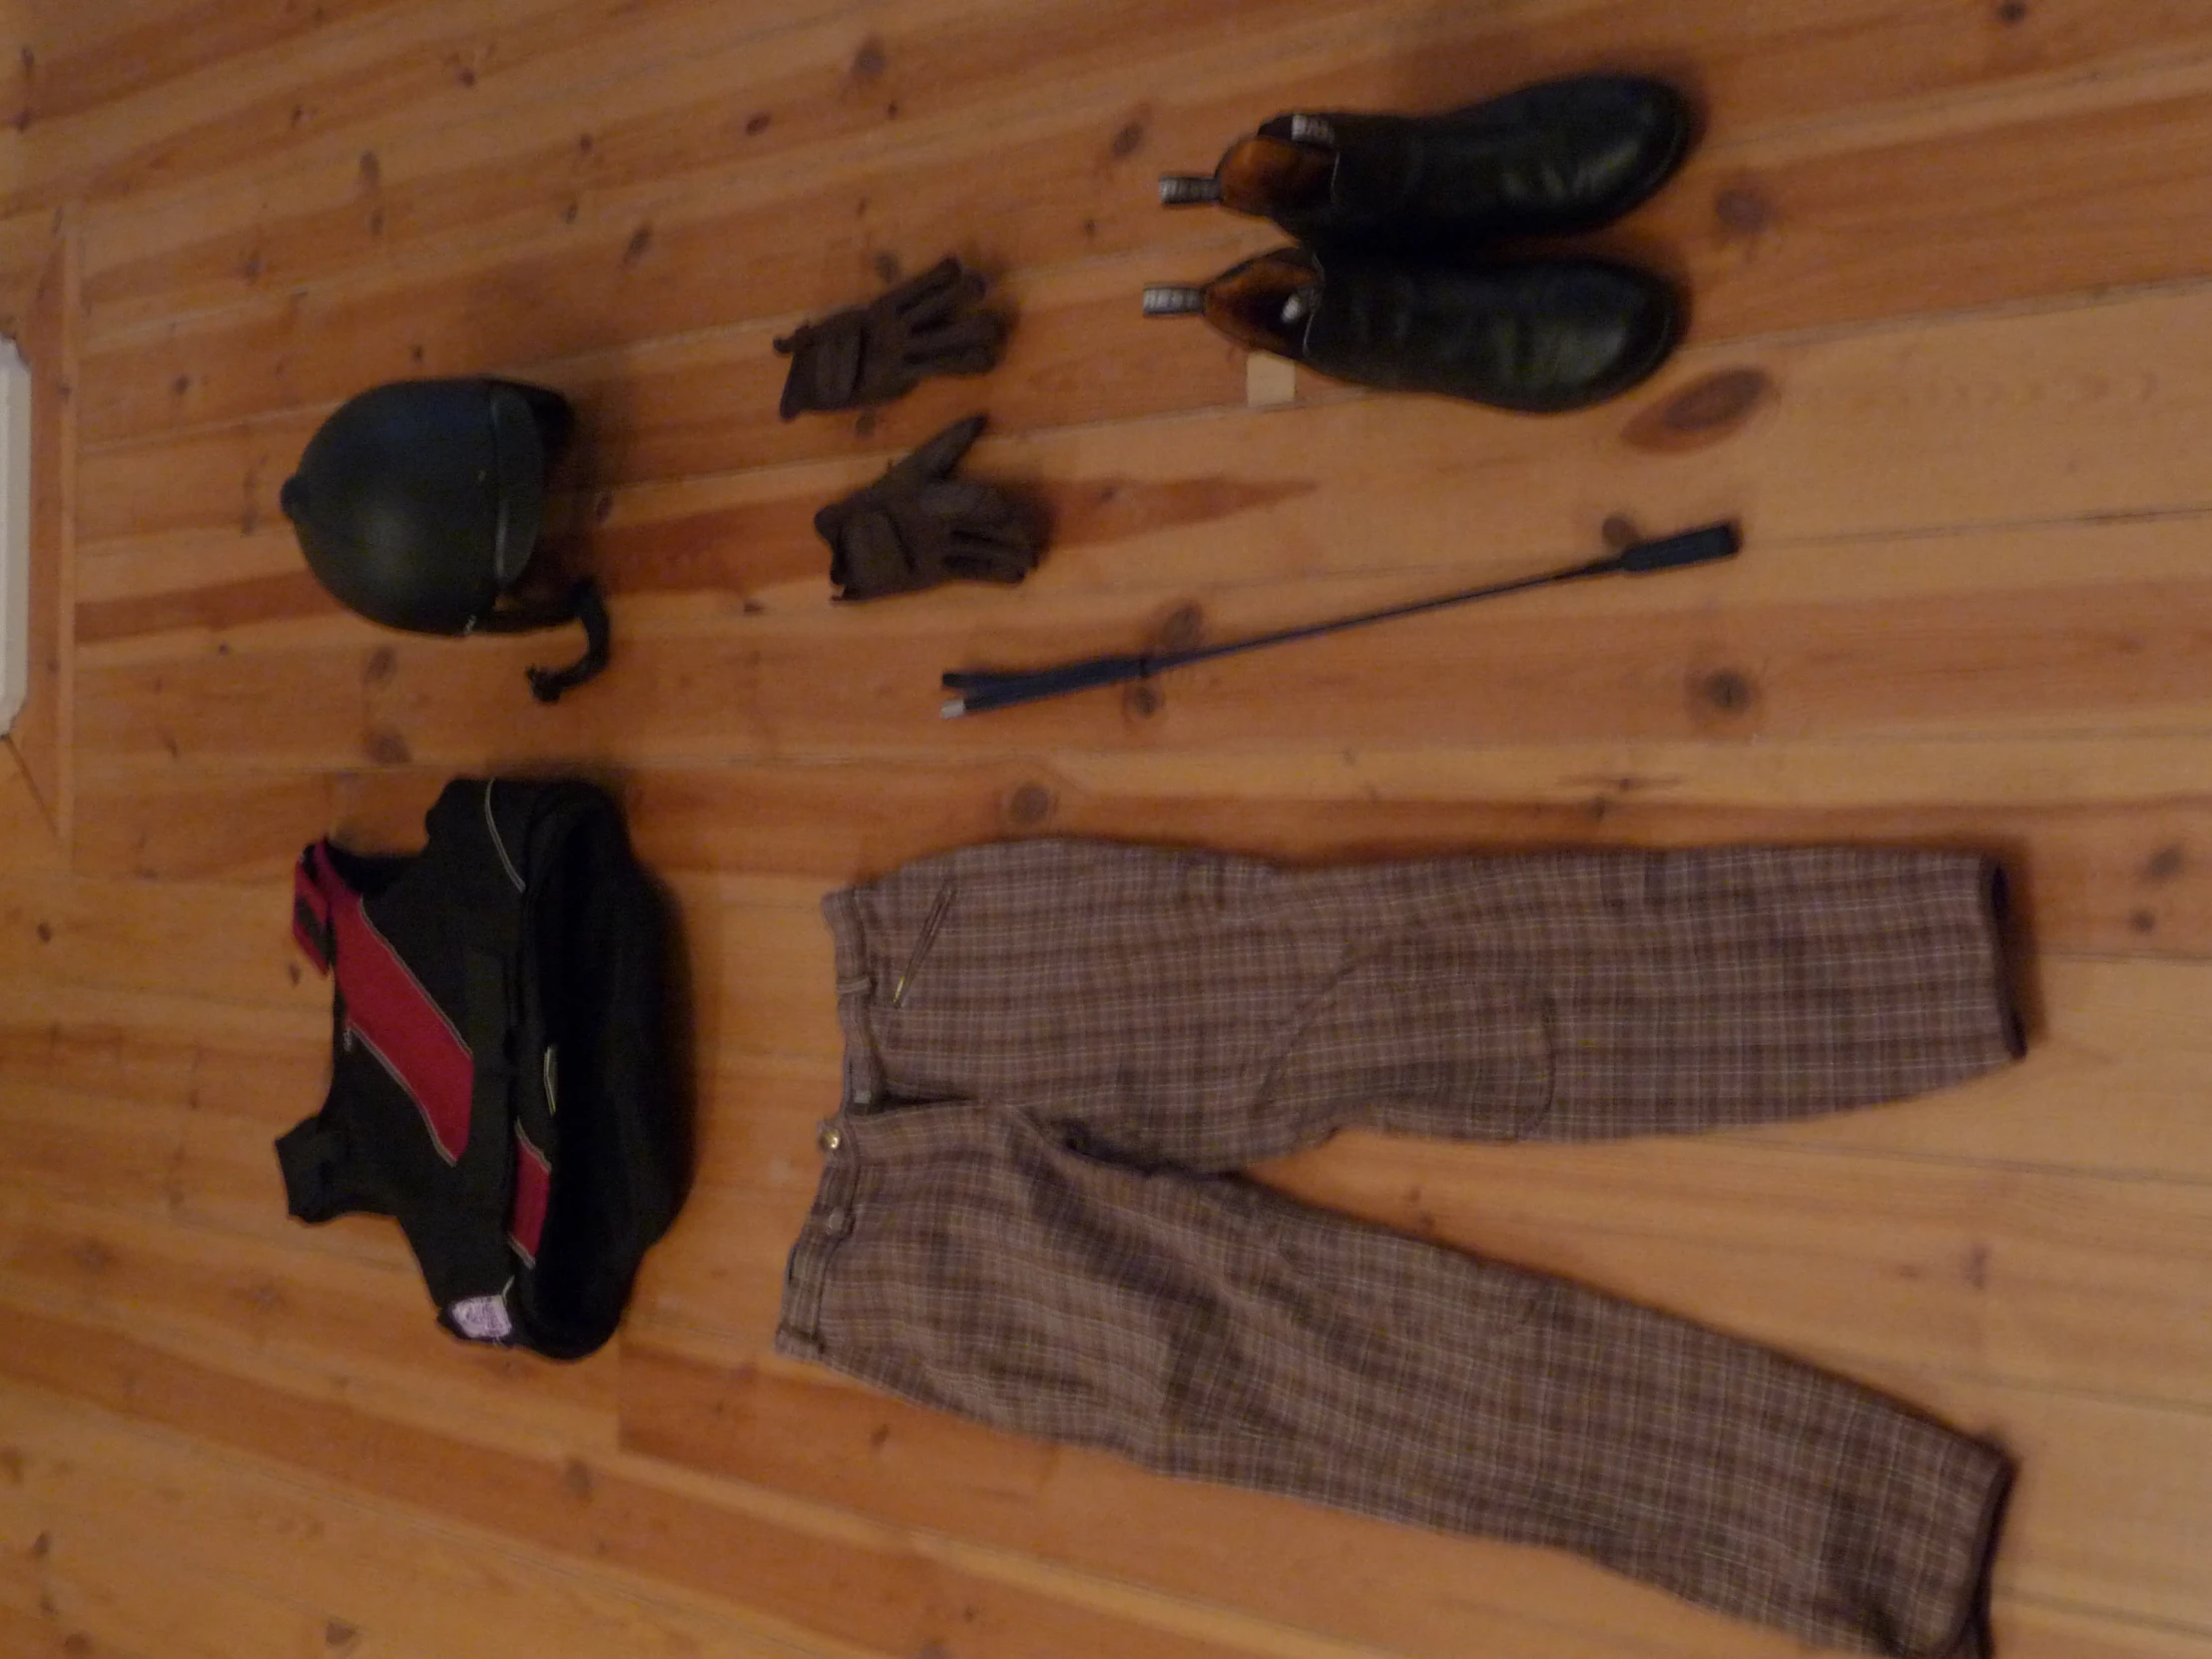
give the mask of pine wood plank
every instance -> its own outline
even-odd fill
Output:
[[[558,1579],[544,1587],[565,1611],[598,1599],[613,1604],[599,1617],[550,1620],[541,1613],[519,1630],[512,1617],[518,1597],[503,1598],[496,1623],[479,1586],[486,1580],[515,1577],[511,1565],[493,1549],[447,1558],[430,1586],[456,1605],[475,1600],[480,1611],[443,1647],[415,1638],[392,1639],[393,1622],[368,1627],[301,1607],[287,1585],[248,1590],[218,1575],[223,1567],[198,1549],[189,1565],[172,1565],[179,1552],[172,1534],[108,1525],[88,1515],[82,1531],[99,1539],[93,1551],[78,1550],[83,1565],[51,1573],[61,1626],[113,1642],[139,1642],[133,1652],[200,1659],[470,1659],[473,1655],[526,1654],[583,1659],[605,1652],[713,1654],[731,1659],[812,1659],[812,1651],[782,1641],[750,1641],[715,1628],[715,1620],[674,1618],[647,1603],[633,1608],[614,1596],[590,1597]],[[594,1648],[594,1640],[638,1645]],[[419,1553],[436,1560],[427,1539]]]
[[[308,1280],[323,1271],[309,1258],[335,1258],[335,1295],[386,1299],[383,1318],[417,1333],[428,1314],[410,1255],[393,1223],[374,1217],[346,1217],[310,1230],[288,1219],[273,1150],[274,1139],[319,1105],[322,1086],[288,1100],[273,1092],[260,1098],[276,1121],[210,1108],[176,1108],[162,1102],[91,1094],[13,1078],[0,1110],[0,1141],[10,1161],[0,1180],[0,1194],[28,1202],[42,1199],[88,1207],[142,1226],[190,1228],[208,1235],[191,1241],[187,1254],[222,1256],[233,1247],[281,1275],[292,1257]],[[229,1314],[246,1321],[279,1297],[248,1292]],[[103,1246],[89,1255],[94,1266],[114,1260],[120,1246]],[[346,1290],[352,1269],[383,1277],[366,1279]]]
[[[528,1356],[458,1343],[434,1325],[435,1309],[410,1260],[368,1263],[307,1245],[297,1224],[284,1223],[281,1189],[265,1139],[259,1196],[263,1238],[122,1211],[100,1203],[55,1202],[12,1173],[0,1194],[0,1300],[113,1330],[220,1370],[388,1417],[528,1453],[589,1453],[612,1445],[616,1356],[611,1351],[569,1368],[544,1365]]]
[[[1577,812],[1601,829],[1616,813],[1646,808],[1727,812],[2032,814],[2064,803],[2134,808],[2170,802],[2204,757],[2204,737],[2175,733],[2084,739],[1984,736],[1970,742],[1880,740],[1812,744],[1610,743],[1400,749],[1358,746],[1317,765],[1307,757],[1261,753],[1049,750],[945,767],[793,759],[622,774],[576,769],[625,801],[633,835],[650,861],[678,869],[738,869],[844,876],[880,871],[919,852],[1073,821],[1086,832],[1107,832],[1114,802],[1139,798],[1170,814],[1202,813],[1227,800],[1280,803],[1293,817],[1279,833],[1247,821],[1225,844],[1280,856],[1362,855],[1367,838],[1348,821],[1335,840],[1308,842],[1297,816],[1315,812],[1404,814],[1408,848],[1445,850],[1476,838],[1471,829],[1419,832],[1420,814]],[[141,792],[195,827],[168,845],[149,822],[129,840],[131,856],[167,859],[202,837],[206,870],[162,869],[171,878],[271,879],[288,871],[298,843],[324,831],[365,850],[404,851],[421,844],[424,817],[448,779],[444,772],[400,766],[301,774],[107,765],[91,782],[103,810],[130,815],[127,797]],[[228,788],[277,827],[214,834],[215,795]]]
[[[0,874],[0,957],[47,981],[160,991],[190,986],[202,998],[327,1009],[327,988],[310,970],[288,937],[288,887],[244,895],[236,887],[81,881]]]
[[[884,1518],[957,1514],[963,1532],[1173,1589],[1228,1601],[1299,1626],[1381,1639],[1403,1653],[1538,1652],[1559,1623],[1617,1641],[1630,1633],[1659,1651],[1780,1652],[1768,1638],[1668,1607],[1663,1598],[1559,1555],[1442,1538],[1218,1488],[1151,1478],[1100,1455],[1015,1439],[796,1372],[722,1368],[633,1344],[624,1376],[626,1430],[635,1446],[735,1478],[824,1496]],[[2120,1613],[2202,1623],[2201,1536],[2212,1444],[2203,1416],[1902,1371],[1884,1380],[1971,1426],[1999,1431],[2018,1453],[2024,1470],[1997,1557],[1999,1595],[2035,1594]]]
[[[24,80],[36,75],[39,62],[54,63],[113,44],[130,35],[183,15],[196,0],[108,0],[97,9],[37,2],[23,9],[17,24],[24,42],[34,48],[32,65],[27,69],[19,61],[6,67],[9,85],[19,89]]]
[[[794,1627],[876,1652],[908,1652],[950,1639],[977,1659],[1055,1651],[1115,1652],[1136,1659],[1213,1659],[1242,1647],[1193,1631],[1232,1623],[1166,1597],[999,1570],[984,1552],[931,1547],[900,1529],[850,1521],[821,1507],[784,1501],[745,1503],[744,1492],[663,1481],[624,1457],[578,1465],[489,1449],[222,1375],[123,1337],[0,1306],[0,1374],[231,1449],[282,1462],[382,1499],[504,1532],[530,1546],[647,1575],[744,1604],[773,1627]]]
[[[314,1103],[326,1070],[330,1025],[327,1002],[304,1000],[277,1006],[216,1002],[195,994],[193,965],[187,960],[174,986],[155,991],[74,985],[15,968],[0,977],[0,1075],[53,1088],[197,1110],[213,1109],[253,1115],[251,1103],[267,1098]],[[262,1121],[282,1126],[278,1118],[264,1114]]]
[[[1212,846],[1280,859],[1339,861],[1505,850],[1551,845],[1636,846],[1843,840],[1967,846],[2005,857],[2041,948],[2202,954],[2212,943],[2212,797],[2176,799],[2164,791],[2212,753],[2198,740],[2149,740],[2171,756],[2172,769],[2145,799],[2072,792],[2063,807],[2035,798],[1984,803],[1713,802],[1706,783],[1746,750],[1684,751],[1652,768],[1564,762],[1540,785],[1521,780],[1453,794],[1442,780],[1481,751],[1423,756],[1414,800],[1387,793],[1357,760],[1332,768],[1330,795],[1237,753],[1165,758],[1192,764],[1184,777],[1102,756],[1093,782],[1083,756],[1017,757],[943,765],[768,765],[633,773],[616,780],[640,855],[665,871],[735,870],[845,880],[969,842],[1029,835],[1076,835]],[[329,774],[132,767],[96,774],[74,856],[84,874],[201,880],[280,881],[305,842],[334,830],[345,844],[395,851],[420,845],[422,817],[446,775],[417,768]],[[1846,745],[1798,755],[1843,777],[1879,763],[1880,745]],[[1920,748],[1925,791],[1955,784],[1953,744]],[[2100,740],[2043,742],[2053,777]]]
[[[979,201],[960,162],[979,153],[978,134],[962,153],[919,142],[776,196],[747,180],[735,201],[680,196],[649,211],[622,201],[524,247],[494,246],[355,279],[315,282],[140,336],[93,334],[85,361],[87,438],[102,441],[335,398],[379,379],[531,362],[678,332],[780,316],[821,302],[830,273],[841,290],[885,252],[914,267],[949,247],[1000,269],[1110,252],[1106,193],[1162,224],[1127,165],[1111,155],[1106,111],[1070,133],[1068,111],[1011,114],[981,141],[1000,162],[1001,187]],[[2206,267],[2176,228],[2203,209],[2204,154],[2212,139],[2212,68],[2149,77],[2138,103],[2057,114],[1990,101],[1988,127],[1936,137],[1837,127],[1829,154],[1702,154],[1626,239],[1682,267],[1698,298],[1695,336],[1707,340],[2061,294],[2075,289],[2204,276]],[[722,276],[728,249],[753,249],[742,288]],[[1754,233],[1713,232],[1722,196]],[[1931,180],[1940,192],[1942,237],[1931,236]]]
[[[493,1531],[424,1519],[325,1482],[218,1453],[13,1386],[0,1395],[0,1419],[18,1440],[27,1489],[48,1519],[48,1559],[91,1589],[128,1586],[128,1569],[150,1555],[170,1564],[178,1577],[158,1580],[163,1596],[137,1618],[190,1604],[187,1577],[228,1596],[313,1610],[311,1653],[363,1659],[403,1654],[472,1659],[640,1654],[663,1659],[849,1659],[856,1650],[808,1644],[753,1629],[725,1604],[640,1588],[623,1576],[527,1549]],[[276,1650],[254,1646],[254,1659]]]
[[[52,1620],[0,1605],[0,1640],[8,1644],[4,1650],[12,1656],[20,1654],[29,1659],[152,1659],[156,1657],[95,1643],[82,1633],[76,1633],[76,1646],[71,1648],[69,1635],[56,1628]]]
[[[1201,599],[1202,637],[1229,637],[1396,601],[1471,579],[1474,570],[1359,581],[1287,579],[1269,587],[1124,595],[1126,622],[1111,624],[1078,596],[938,593],[893,606],[749,615],[730,603],[633,605],[622,618],[620,656],[605,680],[550,711],[528,705],[522,668],[565,650],[527,639],[378,643],[366,624],[337,623],[318,644],[178,656],[117,653],[79,664],[79,741],[104,762],[324,769],[403,764],[435,768],[702,765],[771,756],[980,758],[1048,749],[1222,751],[1555,743],[1919,739],[1964,734],[2122,736],[2197,729],[2212,682],[2194,618],[2212,598],[2205,577],[2131,580],[2118,571],[2079,586],[1796,599],[1733,597],[1793,563],[1774,547],[1744,565],[1435,615],[1208,665],[1125,694],[1096,693],[968,720],[939,720],[941,671],[971,665],[1015,666],[1141,646],[1159,622]],[[1800,570],[1854,559],[1860,580],[1877,560],[1860,548],[1812,545],[1797,555]]]
[[[2141,569],[2187,574],[2186,529],[2158,518],[2208,504],[2191,434],[2208,415],[2212,287],[2020,315],[1941,320],[1747,351],[1692,351],[1628,405],[1541,422],[1423,399],[1331,396],[1305,405],[985,439],[969,469],[1037,488],[1054,518],[1053,553],[1019,594],[955,593],[840,613],[842,627],[874,629],[948,608],[977,620],[1032,613],[1046,596],[1180,586],[1161,611],[1234,582],[1431,567],[1517,572],[1592,547],[1603,520],[1620,513],[1654,530],[1736,513],[1750,526],[1753,553],[1729,572],[1729,590],[1854,595],[1869,581],[1928,587],[2033,585]],[[122,487],[126,500],[173,492],[197,525],[87,546],[75,627],[86,647],[177,631],[180,646],[389,639],[364,628],[330,629],[338,613],[307,579],[274,496],[295,455],[264,432],[224,464],[196,440],[172,459],[134,450],[156,484]],[[616,593],[714,592],[742,620],[740,597],[775,612],[823,609],[827,557],[811,523],[815,508],[874,474],[879,462],[851,456],[602,493],[582,551]],[[2019,526],[2026,543],[1972,536],[1903,548],[1874,539],[1990,524]],[[1774,544],[1827,537],[1859,542],[1787,565],[1773,563]],[[1145,373],[1168,352],[1133,341],[1117,357]],[[1226,365],[1207,330],[1184,336],[1211,373]],[[106,495],[118,470],[96,462],[86,500]],[[1702,429],[1715,388],[1729,392],[1732,414]],[[1173,342],[1174,328],[1136,318],[1147,339]],[[678,425],[712,413],[678,402],[669,415]],[[1961,401],[1990,412],[1961,421]]]
[[[1296,862],[1499,852],[1552,845],[1649,846],[1745,841],[1857,841],[1967,846],[2006,858],[2037,944],[2044,949],[2199,949],[2196,808],[2171,800],[2060,809],[2008,803],[1983,809],[1924,806],[1705,806],[1693,782],[1679,799],[1640,782],[1638,772],[1581,774],[1581,800],[1368,798],[1359,766],[1338,768],[1339,799],[1296,799],[1244,785],[1246,756],[1217,754],[1194,757],[1209,781],[1190,796],[1145,780],[1129,792],[1084,786],[1081,762],[1020,760],[942,768],[799,767],[634,776],[630,781],[631,818],[642,850],[669,868],[808,874],[829,883],[881,872],[913,857],[980,840],[1062,834],[1210,846]]]
[[[26,212],[0,216],[0,332],[12,338],[19,335],[50,259],[56,218],[51,212]]]
[[[137,1653],[169,1659],[321,1659],[340,1653],[347,1659],[381,1659],[395,1650],[354,1626],[285,1600],[245,1590],[200,1568],[177,1566],[168,1541],[128,1559],[99,1548],[74,1548],[67,1530],[48,1534],[49,1552],[40,1568],[58,1652],[78,1654]]]
[[[544,81],[535,102],[476,108],[451,127],[388,124],[276,181],[234,175],[125,213],[102,215],[95,299],[104,332],[172,313],[228,305],[330,276],[483,250],[490,238],[562,237],[583,219],[650,211],[679,193],[746,196],[876,160],[889,140],[902,149],[978,134],[1012,113],[1056,109],[1128,120],[1133,87],[1147,95],[1206,79],[1217,102],[1225,86],[1248,86],[1261,99],[1284,78],[1287,55],[1306,67],[1340,62],[1419,17],[1406,0],[1329,7],[1306,0],[1217,0],[1100,12],[1061,0],[1010,5],[1009,0],[893,0],[868,8],[789,8],[780,25],[756,12],[738,25],[701,11],[683,31],[628,28],[583,121],[568,94],[576,77]]]
[[[1154,149],[1209,157],[1263,108],[1449,103],[1598,60],[1694,72],[1712,109],[1708,142],[1724,148],[1767,126],[2054,79],[2191,53],[2194,23],[2154,4],[1990,17],[1871,2],[1847,8],[1690,6],[1552,5],[1518,8],[1509,23],[1481,11],[1424,15],[1419,7],[1363,6],[1327,44],[1224,98],[1232,78],[1250,82],[1259,40],[1278,58],[1305,19],[1277,4],[1254,18],[1182,5],[1156,15],[1083,15],[1032,5],[986,22],[932,3],[875,7],[859,27],[837,17],[725,45],[695,25],[685,55],[669,63],[633,23],[620,39],[620,74],[596,88],[587,146],[558,88],[530,103],[511,97],[423,133],[386,119],[301,145],[314,156],[274,181],[234,170],[96,222],[94,299],[111,321],[161,314],[387,261],[429,238],[441,247],[550,226],[572,206],[657,187],[739,161],[749,170],[876,128],[895,104],[900,135],[929,134],[936,119],[988,126],[987,111],[1050,90],[1062,107],[1105,90],[1104,117],[1124,117],[1112,96],[1143,83]],[[1159,105],[1160,91],[1197,81],[1209,96]],[[1238,23],[1231,51],[1221,51],[1208,31],[1224,16]],[[851,73],[858,47],[877,43],[865,78]],[[367,189],[355,161],[365,145],[378,159]]]
[[[0,1132],[10,1155],[1,1186],[12,1194],[94,1204],[154,1217],[206,1218],[247,1197],[268,1220],[264,1231],[280,1236],[281,1195],[267,1134],[258,1135],[260,1156],[250,1170],[244,1134],[221,1114],[193,1115],[193,1108],[124,1096],[103,1096],[48,1084],[11,1069],[5,1100],[0,1102]],[[385,1250],[379,1258],[396,1267],[398,1256]],[[299,1115],[317,1104],[310,1096]],[[331,1238],[354,1232],[349,1225]]]
[[[0,123],[21,133],[58,119],[82,114],[183,76],[296,42],[314,32],[395,4],[395,0],[325,0],[311,8],[276,0],[202,0],[137,9],[140,18],[110,4],[82,9],[92,14],[72,28],[44,18],[0,80]],[[96,39],[83,39],[95,17],[103,24]]]
[[[91,552],[104,541],[123,539],[146,541],[165,531],[227,527],[246,539],[262,526],[278,521],[277,494],[327,407],[317,407],[213,427],[160,442],[84,451],[78,462],[83,488],[77,524],[80,539]]]
[[[0,1441],[0,1465],[8,1472],[0,1473],[0,1613],[30,1614],[36,1611],[38,1556],[34,1553],[41,1528],[39,1509],[23,1492],[23,1447]],[[14,1629],[0,1620],[0,1634]]]
[[[59,872],[62,862],[62,846],[17,754],[11,746],[0,745],[0,859],[11,869],[44,873]]]
[[[155,72],[139,84],[122,42],[95,49],[106,59],[114,95],[91,105],[41,114],[35,70],[30,101],[0,133],[0,178],[11,166],[21,180],[4,202],[9,209],[48,205],[72,197],[111,200],[221,167],[274,168],[303,140],[383,112],[422,122],[463,108],[482,84],[489,98],[507,72],[548,54],[606,41],[609,26],[669,0],[460,0],[444,6],[409,0],[369,4],[339,0],[318,28],[311,14],[270,27],[248,15],[228,25],[246,36],[261,35],[259,47],[210,55],[195,49],[186,18],[153,21],[140,37],[139,63]],[[569,56],[565,70],[574,78],[578,61]]]
[[[166,767],[158,772],[117,769],[87,780],[89,807],[76,838],[76,868],[84,873],[159,879],[273,880],[284,876],[307,843],[340,827],[343,800],[367,796],[372,814],[356,818],[344,844],[366,848],[363,830],[394,850],[420,847],[424,814],[446,782],[446,775],[410,768],[361,775],[308,772],[230,774]]]
[[[274,55],[294,74],[188,85],[183,96],[155,97],[70,138],[74,160],[89,167],[92,204],[127,243],[136,245],[150,227],[207,213],[257,192],[268,207],[291,200],[298,179],[391,147],[403,158],[427,134],[441,135],[448,160],[485,156],[485,135],[541,136],[573,119],[550,108],[584,90],[594,106],[618,102],[624,76],[661,77],[664,104],[689,63],[742,46],[767,47],[787,32],[844,19],[848,56],[869,38],[870,28],[843,0],[751,0],[739,8],[703,0],[649,0],[588,10],[556,0],[530,0],[530,12],[498,4],[361,26],[336,50],[295,49]],[[224,138],[225,122],[261,128],[265,148],[256,153]],[[932,0],[931,22],[940,29],[964,10],[964,0]],[[308,93],[296,122],[276,96],[296,86]],[[494,137],[489,148],[519,169],[524,159]]]
[[[2036,1605],[2022,1600],[1997,1618],[1995,1639],[2006,1653],[2026,1655],[2030,1659],[2196,1659],[2208,1646],[2208,1637],[2187,1630],[2101,1618],[2074,1610]]]

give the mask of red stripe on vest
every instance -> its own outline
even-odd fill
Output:
[[[324,908],[335,947],[337,986],[344,1001],[348,1026],[364,1040],[413,1101],[443,1159],[456,1162],[468,1143],[473,1075],[470,1052],[453,1025],[366,914],[361,897],[311,852],[301,861],[294,887],[300,901]]]
[[[523,1133],[518,1124],[515,1131],[518,1153],[515,1168],[515,1187],[510,1220],[510,1241],[530,1265],[534,1267],[543,1232],[549,1198],[550,1166],[545,1156]]]
[[[365,912],[362,900],[311,847],[295,868],[294,938],[320,969],[330,971],[322,939],[334,939],[338,985],[346,1006],[348,1024],[413,1100],[443,1158],[456,1162],[467,1144],[472,1108],[473,1067],[470,1052],[454,1027]],[[550,1161],[516,1126],[515,1188],[510,1209],[509,1240],[533,1268],[542,1238],[550,1197]]]

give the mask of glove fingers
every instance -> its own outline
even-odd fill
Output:
[[[885,307],[908,328],[920,328],[945,320],[962,309],[973,307],[981,299],[985,284],[981,276],[963,270],[956,259],[947,258],[928,272],[887,292],[876,303]]]
[[[901,310],[910,304],[924,299],[956,282],[963,269],[957,257],[948,254],[926,270],[887,288],[877,302]]]
[[[926,272],[881,293],[865,307],[853,307],[805,324],[773,342],[777,351],[793,358],[779,407],[785,420],[807,410],[832,411],[886,402],[901,396],[930,374],[979,374],[994,366],[1004,339],[1004,323],[977,308],[987,287],[983,277],[948,257]],[[941,474],[952,467],[973,437],[945,440],[944,449],[904,475]]]
[[[919,489],[914,498],[917,510],[931,518],[964,529],[995,532],[999,527],[1018,527],[1024,521],[1019,503],[1005,492],[990,485],[962,478],[936,481]]]
[[[956,466],[984,428],[987,417],[979,412],[955,422],[936,433],[890,469],[876,487],[917,490],[934,481],[940,481]]]
[[[1013,557],[1034,563],[1040,555],[1039,539],[1026,524],[1006,521],[994,524],[962,522],[951,525],[948,534],[950,542],[971,552]]]
[[[946,563],[961,559],[995,568],[1015,569],[1024,572],[1034,568],[1041,560],[1041,551],[1027,535],[989,535],[972,533],[961,527],[947,539]]]
[[[956,482],[937,487],[944,491],[959,491],[956,508],[943,519],[948,531],[948,561],[957,557],[999,573],[988,579],[1017,580],[1040,561],[1044,545],[1044,526],[1027,501],[982,484]],[[948,498],[941,504],[953,508],[954,502]]]
[[[957,579],[1011,584],[1020,582],[1035,566],[1036,560],[1027,554],[987,544],[974,544],[956,535],[945,551],[943,563],[947,575]]]
[[[1004,323],[988,312],[977,312],[912,337],[908,342],[904,360],[928,374],[982,373],[995,366],[1005,335]]]

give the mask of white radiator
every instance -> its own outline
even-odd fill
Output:
[[[26,696],[30,654],[29,601],[32,375],[12,342],[0,338],[0,736],[10,731]]]

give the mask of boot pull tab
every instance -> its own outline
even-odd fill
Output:
[[[1212,205],[1221,202],[1221,188],[1218,179],[1210,175],[1162,175],[1159,181],[1159,197],[1161,205],[1169,207]]]
[[[1147,316],[1165,316],[1203,314],[1205,307],[1205,288],[1193,285],[1149,285],[1143,291],[1143,314]]]

